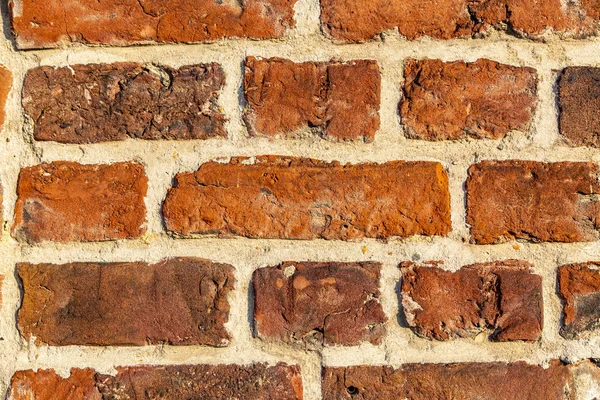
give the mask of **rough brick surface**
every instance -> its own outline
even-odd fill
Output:
[[[377,238],[404,237],[417,234],[426,235],[446,235],[451,228],[447,174],[438,162],[408,162],[396,161],[383,164],[369,164],[343,165],[308,159],[273,156],[260,156],[250,164],[248,159],[234,158],[228,165],[211,162],[203,164],[197,172],[177,174],[175,186],[169,190],[162,209],[167,229],[179,235],[202,234],[234,235],[255,238],[305,239],[317,238],[347,240],[369,237]]]
[[[466,266],[455,272],[447,271],[431,266],[417,266],[411,262],[401,264],[402,275],[401,288],[401,299],[404,318],[414,332],[421,336],[439,340],[446,340],[461,337],[473,337],[483,331],[491,332],[491,340],[502,341],[522,340],[533,341],[540,339],[543,326],[543,305],[541,276],[531,273],[531,265],[523,261],[508,260],[499,262]]]
[[[189,365],[117,367],[117,376],[101,375],[90,369],[72,369],[70,377],[62,378],[52,370],[18,371],[13,375],[8,400],[22,400],[29,399],[44,400],[59,399],[63,400],[138,399],[237,399],[261,400],[265,399],[280,400],[302,400],[303,390],[299,367],[280,364],[270,367],[263,364],[252,364],[247,366],[233,365]]]
[[[90,263],[78,263],[62,265],[44,264],[18,264],[18,273],[23,285],[23,301],[18,314],[18,326],[21,333],[27,340],[34,336],[37,342],[53,345],[138,345],[153,344],[200,345],[223,346],[228,344],[230,337],[224,326],[228,320],[229,310],[228,294],[233,288],[233,267],[193,258],[178,258],[165,260],[157,264],[133,263],[94,264]]]
[[[146,230],[142,226],[145,220],[146,210],[144,199],[147,189],[147,178],[141,165],[131,162],[125,162],[106,165],[84,165],[72,162],[60,161],[47,164],[43,164],[22,169],[19,175],[17,191],[18,198],[15,207],[15,220],[12,230],[12,235],[19,240],[25,240],[30,242],[53,241],[63,242],[72,241],[100,241],[140,237]]]
[[[400,114],[408,137],[417,139],[436,140],[471,138],[502,138],[511,130],[528,130],[535,108],[537,80],[535,70],[531,68],[519,68],[484,59],[471,63],[460,61],[446,63],[439,60],[426,59],[421,61],[408,60],[405,65],[403,94],[399,107]]]
[[[397,28],[401,35],[411,39],[427,36],[439,39],[450,39],[460,37],[478,36],[493,28],[513,35],[539,39],[548,30],[553,30],[562,36],[583,37],[597,33],[597,24],[600,9],[594,1],[588,0],[578,3],[564,3],[559,0],[496,0],[484,1],[454,0],[433,1],[369,0],[321,0],[321,20],[324,31],[337,41],[362,42],[376,37],[382,32]]]
[[[407,364],[397,369],[385,366],[326,367],[323,371],[322,386],[323,399],[384,400],[408,399],[415,400],[448,399],[475,400],[485,399],[490,400],[565,400],[565,391],[573,388],[569,367],[561,365],[559,361],[553,361],[548,368],[522,362],[510,363],[467,363],[445,364]]]
[[[559,113],[559,125],[561,134],[565,137],[568,143],[574,146],[585,146],[600,147],[600,115],[597,111],[600,107],[600,68],[584,67],[568,67],[563,70],[559,77],[557,86]]]
[[[62,68],[40,67],[30,70],[25,77],[22,102],[26,113],[33,121],[35,139],[65,143],[93,143],[130,138],[149,139],[201,139],[226,136],[224,117],[217,104],[218,93],[224,85],[225,77],[219,64],[204,64],[173,68],[131,63],[76,65]]]
[[[22,49],[56,47],[72,42],[91,44],[127,45],[139,43],[189,43],[210,41],[230,37],[265,39],[282,37],[288,28],[294,26],[293,9],[296,0],[252,0],[243,2],[203,0],[177,0],[166,2],[155,0],[114,0],[100,3],[94,0],[48,0],[42,4],[34,0],[10,0],[9,4],[12,11],[12,29],[16,37],[17,46]]]
[[[248,107],[244,118],[251,134],[267,136],[281,135],[286,136],[294,135],[300,128],[311,127],[317,134],[341,140],[362,139],[372,141],[376,132],[379,128],[380,84],[381,80],[377,61],[361,60],[345,62],[314,62],[296,63],[281,58],[261,59],[247,57],[245,64],[244,92]]]
[[[291,343],[300,342],[311,345],[357,345],[364,340],[379,345],[385,333],[384,324],[387,320],[379,300],[380,264],[371,262],[355,263],[307,263],[287,262],[275,267],[259,268],[253,275],[255,330],[261,338]]]
[[[510,160],[508,161],[484,161],[469,168],[469,176],[466,184],[467,198],[467,221],[471,226],[471,242],[481,244],[501,243],[514,239],[523,239],[538,242],[572,242],[598,240],[598,207],[596,197],[600,190],[597,180],[598,167],[595,163],[577,162],[544,163],[540,162]]]
[[[5,107],[7,98],[10,91],[12,87],[12,73],[7,69],[4,66],[0,65],[0,129],[4,123],[5,117]]]
[[[563,315],[563,325],[561,333],[564,337],[571,339],[588,336],[592,332],[596,330],[600,327],[600,263],[592,262],[588,263],[565,265],[558,268],[559,292],[564,304]]]

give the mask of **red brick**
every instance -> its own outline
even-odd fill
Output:
[[[6,102],[9,93],[12,87],[12,73],[7,69],[4,66],[0,65],[0,129],[4,122],[6,114],[5,109]]]
[[[59,400],[142,399],[222,399],[241,398],[251,400],[271,399],[276,400],[301,400],[303,396],[303,388],[299,367],[280,363],[271,367],[264,364],[236,365],[187,365],[118,367],[116,376],[98,374],[92,369],[72,369],[70,377],[62,378],[52,370],[18,371],[12,377],[8,396],[8,400]]]
[[[443,399],[477,400],[481,399],[494,400],[565,400],[578,391],[574,381],[580,367],[595,371],[596,367],[585,364],[581,366],[566,366],[557,361],[551,361],[548,367],[528,364],[524,362],[506,363],[499,362],[485,363],[425,364],[406,364],[396,369],[386,366],[325,367],[322,373],[322,391],[323,399],[339,399],[390,400],[403,399],[420,400]],[[565,397],[567,393],[571,393],[569,397]]]
[[[157,264],[135,263],[116,263],[108,264],[78,263],[61,265],[47,264],[18,264],[18,272],[23,284],[23,301],[18,314],[18,326],[21,333],[27,340],[35,336],[37,344],[64,345],[134,345],[159,344],[224,346],[228,344],[230,337],[224,325],[228,321],[229,311],[228,293],[234,288],[233,267],[193,258],[176,258],[162,261]]]
[[[295,25],[293,17],[295,0],[269,0],[245,2],[202,0],[177,0],[166,2],[155,0],[114,0],[107,3],[93,0],[48,0],[42,4],[34,0],[9,0],[9,6],[12,11],[12,29],[16,39],[17,46],[22,49],[58,47],[72,42],[88,44],[106,44],[119,46],[148,43],[194,43],[234,37],[260,39],[269,39],[283,37],[287,29]]]
[[[503,138],[511,130],[528,130],[536,104],[537,77],[534,69],[515,67],[484,59],[471,63],[461,61],[451,62],[426,59],[421,61],[409,60],[405,63],[403,94],[399,107],[400,114],[408,137],[417,139],[434,140],[453,140],[467,138]]]
[[[592,0],[586,0],[580,3],[564,3],[559,0],[493,0],[477,2],[466,0],[419,1],[415,0],[404,1],[398,0],[321,0],[321,19],[323,30],[336,41],[361,42],[377,37],[384,31],[397,28],[401,35],[411,40],[425,36],[441,39],[449,39],[461,37],[481,37],[492,28],[519,37],[541,39],[546,30],[551,29],[562,37],[571,37],[580,38],[597,34],[600,9]]]
[[[387,320],[380,303],[379,281],[381,264],[369,262],[357,263],[338,263],[286,262],[274,267],[260,268],[254,272],[253,277],[255,330],[260,338],[289,343],[303,343],[309,345],[357,345],[364,340],[379,345],[385,333],[384,324]]]
[[[413,331],[423,337],[440,340],[446,340],[461,337],[473,337],[482,332],[489,332],[493,341],[511,341],[515,340],[534,341],[541,337],[543,325],[543,312],[542,281],[540,276],[533,274],[529,262],[510,260],[507,261],[471,265],[454,272],[431,266],[418,266],[411,262],[401,264],[402,273],[401,298],[404,317]]]
[[[598,209],[596,197],[600,190],[597,178],[598,168],[597,164],[586,162],[568,162],[548,163],[529,161],[509,160],[507,161],[484,161],[469,168],[469,176],[466,184],[467,198],[467,221],[471,228],[471,242],[479,244],[501,243],[514,239],[522,239],[537,242],[573,242],[598,240]]]
[[[561,73],[558,80],[557,90],[559,113],[559,122],[560,132],[571,146],[583,146],[600,147],[600,116],[597,111],[600,107],[600,68],[584,67],[567,67]]]
[[[19,176],[17,191],[18,198],[15,207],[15,220],[12,230],[13,237],[30,242],[55,241],[61,242],[74,241],[100,241],[140,237],[145,231],[144,225],[146,213],[144,199],[147,189],[147,178],[141,165],[131,162],[124,162],[107,165],[84,165],[73,162],[60,161],[21,169]]]
[[[22,103],[26,113],[32,119],[35,140],[68,143],[94,143],[131,138],[148,139],[203,139],[226,136],[224,125],[225,117],[219,110],[217,103],[218,94],[225,82],[224,72],[218,64],[203,64],[186,66],[176,69],[165,67],[132,63],[77,65],[62,68],[40,67],[28,71],[24,83]]]
[[[241,236],[255,238],[352,240],[368,237],[376,238],[405,237],[412,235],[446,235],[451,228],[447,174],[439,163],[394,161],[383,164],[370,163],[350,165],[290,157],[260,156],[252,163],[246,158],[233,158],[229,164],[210,162],[203,164],[197,172],[177,174],[175,186],[169,190],[163,206],[163,213],[167,229],[179,235],[212,234],[223,236]]]
[[[599,328],[600,314],[600,263],[594,262],[587,263],[564,265],[558,268],[559,292],[564,304],[563,315],[563,325],[561,333],[564,337],[571,339],[586,337]]]
[[[380,84],[381,79],[377,62],[369,60],[358,60],[346,62],[314,62],[296,63],[281,58],[261,59],[247,57],[245,64],[244,92],[248,107],[244,118],[251,134],[261,136],[295,136],[300,128],[311,128],[316,134],[341,140],[362,139],[369,142],[373,140],[376,132],[379,128]]]

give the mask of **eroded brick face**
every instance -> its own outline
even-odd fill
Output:
[[[574,387],[572,378],[579,372],[575,369],[565,366],[555,359],[547,368],[522,362],[504,363],[409,364],[397,369],[385,366],[324,367],[322,375],[322,399],[344,399],[385,400],[407,399],[416,400],[447,399],[476,400],[482,399],[499,400],[511,400],[515,399],[530,400],[565,400],[565,391]]]
[[[598,240],[598,208],[595,194],[600,193],[600,188],[597,181],[598,165],[590,162],[566,162],[548,163],[529,161],[509,160],[507,161],[486,161],[470,166],[466,185],[467,197],[467,222],[471,227],[471,242],[479,244],[500,243],[515,239],[522,239],[537,242],[573,242]]]
[[[583,146],[600,147],[600,115],[597,111],[600,107],[600,68],[584,67],[568,67],[563,70],[558,79],[557,91],[559,111],[559,122],[560,132],[572,146]]]
[[[406,129],[406,135],[411,138],[429,140],[451,140],[467,138],[503,138],[511,130],[528,130],[537,101],[536,93],[537,77],[534,69],[514,67],[483,59],[468,64],[462,61],[444,62],[440,60],[426,59],[421,61],[409,60],[405,63],[403,93],[399,107],[402,123]]]
[[[390,162],[383,164],[367,164],[345,165],[295,157],[262,156],[252,161],[242,158],[233,158],[229,164],[211,162],[203,164],[197,172],[177,174],[175,186],[169,190],[162,209],[167,229],[179,235],[210,234],[256,238],[349,240],[370,237],[374,238],[403,237],[414,235],[446,235],[451,227],[447,174],[438,162]]]
[[[42,4],[33,0],[11,0],[9,4],[12,12],[12,29],[16,37],[17,46],[22,49],[57,47],[72,42],[88,44],[107,44],[120,46],[145,43],[193,43],[211,41],[223,38],[243,38],[266,39],[283,37],[287,29],[294,26],[293,9],[296,0],[255,0],[240,2],[228,1],[216,2],[212,0],[176,0],[167,2],[155,0],[115,0],[100,3],[93,0],[48,0]]]
[[[563,325],[561,333],[564,337],[571,339],[581,338],[588,336],[600,327],[600,264],[593,262],[588,263],[564,265],[558,268],[558,274],[559,292],[563,302]]]
[[[6,114],[5,109],[7,98],[10,91],[12,87],[12,74],[7,68],[0,64],[0,128],[3,126]]]
[[[78,263],[61,265],[47,264],[18,264],[18,273],[23,285],[23,301],[18,314],[18,328],[26,340],[35,337],[37,342],[52,345],[135,345],[158,344],[226,346],[231,338],[224,326],[229,316],[228,294],[234,287],[233,267],[193,258],[168,259],[156,264],[136,263],[116,263],[108,264]]]
[[[387,320],[379,300],[380,296],[379,285],[381,264],[369,262],[357,263],[309,263],[287,262],[274,267],[260,268],[254,272],[252,281],[254,293],[254,313],[255,329],[258,336],[264,339],[289,343],[302,343],[306,345],[357,345],[364,341],[380,344],[385,333],[384,324]]]
[[[385,31],[397,29],[401,35],[411,40],[426,36],[438,39],[448,39],[483,35],[491,28],[516,36],[540,39],[546,31],[550,30],[568,37],[584,37],[597,34],[598,30],[599,7],[595,2],[588,0],[578,3],[565,4],[559,0],[494,0],[477,2],[465,0],[421,1],[381,0],[320,0],[321,8],[321,22],[324,31],[336,41],[361,42],[375,38]]]
[[[118,367],[116,376],[100,374],[91,369],[72,369],[69,377],[63,378],[52,370],[18,371],[12,376],[8,399],[13,400],[24,400],[29,399],[44,400],[59,399],[63,400],[138,399],[223,399],[242,398],[252,400],[301,400],[303,396],[303,388],[299,367],[280,363],[270,367],[264,364],[236,365],[187,365]]]
[[[493,341],[512,341],[516,340],[533,341],[538,340],[541,336],[543,324],[542,276],[533,274],[529,262],[509,260],[507,261],[466,266],[455,272],[447,271],[435,266],[418,266],[411,262],[401,263],[402,272],[400,297],[404,319],[415,333],[426,338],[441,340],[447,340],[462,337],[473,337],[482,332],[487,332]]]
[[[292,136],[302,128],[311,128],[318,135],[340,140],[362,139],[369,142],[373,140],[376,132],[379,128],[380,83],[381,79],[377,62],[369,60],[359,60],[344,62],[316,62],[296,63],[281,58],[261,59],[249,56],[245,62],[244,93],[248,106],[244,118],[251,134],[261,136]]]
[[[176,69],[161,66],[130,63],[106,64],[76,65],[61,68],[39,67],[28,71],[24,84],[22,101],[26,114],[32,119],[35,140],[68,143],[94,143],[132,138],[162,140],[203,139],[226,136],[224,125],[225,117],[219,110],[217,102],[218,94],[225,82],[224,72],[217,63],[186,66]]]
[[[101,241],[141,237],[145,230],[146,209],[144,199],[147,189],[147,178],[142,165],[131,162],[124,162],[106,165],[84,165],[74,162],[59,161],[48,164],[43,164],[22,169],[19,176],[15,209],[15,219],[11,234],[19,240],[35,243],[46,241],[66,242],[71,241]]]

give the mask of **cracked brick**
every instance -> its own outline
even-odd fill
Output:
[[[563,317],[561,333],[562,336],[569,339],[576,339],[588,337],[600,328],[600,263],[594,262],[589,263],[571,264],[559,267],[558,272],[559,293],[563,301]]]
[[[485,138],[498,139],[505,137],[512,130],[528,130],[537,102],[536,96],[537,76],[534,69],[510,66],[484,59],[469,63],[461,61],[452,62],[430,59],[422,60],[407,60],[404,71],[405,79],[402,98],[399,105],[399,110],[408,138],[431,140],[454,140],[468,138],[481,139]]]
[[[455,272],[447,271],[434,266],[419,266],[411,262],[405,262],[400,265],[402,272],[401,290],[400,294],[404,319],[416,334],[431,339],[446,340],[464,337],[474,337],[483,332],[487,332],[493,341],[537,341],[541,336],[543,325],[542,277],[532,273],[531,264],[523,261],[508,260],[497,262],[466,266]]]
[[[44,66],[29,70],[24,81],[22,102],[26,115],[32,120],[34,139],[42,141],[54,141],[62,143],[94,143],[132,138],[153,140],[160,139],[166,140],[203,139],[227,136],[224,126],[225,118],[217,103],[219,93],[225,82],[224,72],[217,63],[185,66],[177,69],[149,64],[124,63],[80,65],[58,68]]]
[[[38,345],[43,343],[55,346],[75,345],[98,346],[167,344],[174,345],[192,345],[227,346],[230,336],[224,326],[229,317],[229,304],[227,297],[234,284],[233,267],[193,258],[175,258],[162,261],[156,264],[136,263],[75,263],[62,265],[46,264],[19,264],[17,270],[23,285],[23,301],[18,313],[18,328],[25,339],[35,338]]]
[[[144,200],[147,190],[147,179],[143,166],[133,162],[123,162],[111,164],[84,165],[66,161],[58,161],[52,163],[23,168],[20,172],[18,182],[14,224],[12,228],[12,236],[18,240],[34,243],[49,241],[65,242],[74,241],[101,241],[141,237],[145,231],[146,208]]]
[[[357,345],[364,341],[380,344],[385,334],[385,323],[387,319],[380,303],[379,285],[381,264],[372,262],[352,263],[336,263],[286,262],[277,266],[257,269],[253,274],[254,312],[255,330],[258,336],[263,339],[293,344],[297,343],[316,348],[322,345]]]
[[[488,160],[471,166],[466,184],[467,200],[467,222],[471,228],[471,243],[484,244],[500,243],[516,239],[538,242],[570,242],[593,241],[598,240],[598,205],[597,196],[600,192],[598,181],[598,165],[590,162],[564,162],[550,163],[517,160],[497,161]]]
[[[380,124],[379,115],[381,78],[377,62],[370,60],[356,60],[345,62],[314,62],[296,63],[280,58],[260,59],[253,57],[248,57],[245,62],[244,93],[248,106],[244,115],[244,119],[251,135],[260,136],[295,136],[300,128],[310,128],[316,135],[342,140],[361,139],[368,142],[372,142]]]
[[[48,0],[42,4],[34,0],[9,0],[12,22],[12,29],[18,49],[27,49],[59,47],[69,43],[102,44],[121,46],[151,43],[194,43],[214,41],[225,38],[273,39],[283,37],[288,29],[295,26],[294,11],[295,0],[222,1],[206,0],[174,0],[167,2],[155,0],[113,0],[107,3],[93,0]]]
[[[260,156],[251,161],[246,158],[234,158],[227,164],[212,162],[205,163],[195,173],[181,173],[176,176],[174,187],[169,189],[162,209],[167,229],[178,235],[215,234],[221,236],[239,236],[255,238],[355,240],[368,237],[373,238],[407,237],[413,235],[446,235],[451,229],[448,183],[447,175],[440,163],[395,161],[382,164],[367,163],[353,165],[291,157]]]

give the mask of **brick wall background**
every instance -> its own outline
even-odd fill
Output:
[[[599,14],[595,3],[489,1],[485,3],[314,0],[246,2],[195,2],[115,1],[111,3],[20,0],[2,4],[3,37],[0,48],[0,101],[7,94],[0,147],[4,221],[1,241],[0,392],[12,399],[173,398],[404,398],[593,399],[600,396],[599,346],[600,282],[598,151],[600,74]]]

